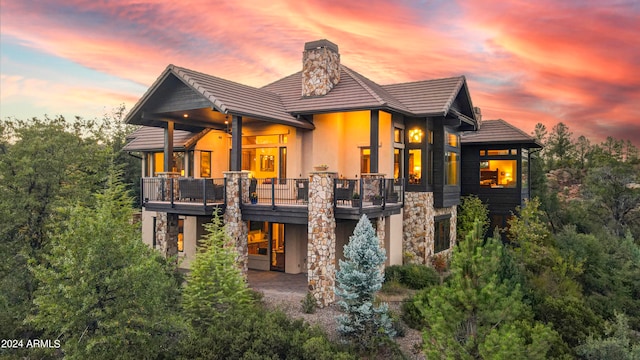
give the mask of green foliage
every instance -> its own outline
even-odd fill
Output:
[[[590,308],[599,316],[605,319],[613,319],[615,312],[626,314],[628,321],[632,324],[632,328],[640,329],[640,274],[640,246],[629,236],[622,238],[604,233],[599,235],[577,233],[575,227],[566,227],[557,236],[559,249],[565,258],[573,258],[582,264],[583,272],[575,279],[580,283],[583,293]]]
[[[640,359],[640,336],[632,334],[625,315],[617,313],[615,316],[615,322],[607,324],[605,332],[606,338],[590,336],[584,344],[578,347],[577,352],[583,359],[590,360],[610,359],[629,360],[636,360]]]
[[[87,205],[93,201],[92,194],[103,188],[109,165],[109,150],[97,143],[95,134],[96,128],[95,123],[84,121],[69,122],[61,117],[40,119],[35,118],[28,121],[13,119],[0,121],[0,216],[3,220],[0,224],[0,256],[3,260],[0,266],[0,324],[0,338],[16,338],[36,334],[24,320],[30,308],[37,284],[27,267],[28,261],[40,262],[48,250],[51,234],[64,224],[68,214],[64,209],[78,203]]]
[[[132,215],[131,200],[115,175],[111,175],[105,192],[96,196],[96,208],[78,206],[72,209],[65,227],[53,236],[50,254],[44,256],[45,263],[33,263],[32,271],[39,284],[33,302],[37,310],[29,319],[29,323],[42,331],[50,339],[60,338],[65,357],[70,359],[105,358],[150,358],[167,351],[172,342],[169,334],[179,330],[174,309],[178,300],[179,286],[174,275],[175,269],[140,241],[139,226],[131,223]]]
[[[306,296],[301,300],[301,304],[303,312],[307,314],[310,314],[315,313],[317,305],[316,303],[316,299],[315,298],[311,292],[307,292]]]
[[[458,208],[457,219],[457,237],[459,242],[465,239],[467,234],[473,231],[475,222],[478,221],[481,226],[481,231],[480,236],[485,237],[490,224],[489,217],[489,212],[487,206],[475,195],[461,197],[461,203]]]
[[[385,282],[392,281],[396,281],[408,288],[418,290],[435,285],[440,282],[440,277],[436,270],[428,266],[419,264],[406,264],[402,265],[393,265],[385,268]]]
[[[451,267],[452,274],[448,282],[444,285],[432,288],[427,295],[415,300],[416,308],[420,310],[428,325],[427,329],[423,331],[425,354],[427,358],[453,358],[462,359],[485,358],[545,358],[551,344],[558,335],[543,324],[533,322],[530,309],[524,302],[518,286],[514,288],[499,279],[498,275],[504,251],[500,241],[491,237],[484,241],[479,235],[482,230],[481,224],[477,221],[475,229],[468,234],[464,241],[460,242],[454,251]]]
[[[337,303],[345,314],[338,317],[338,330],[342,335],[358,344],[362,349],[372,351],[378,347],[379,342],[394,335],[386,303],[375,307],[374,303],[375,293],[380,290],[384,279],[381,269],[386,258],[384,249],[380,247],[378,238],[369,220],[364,214],[356,226],[348,244],[344,248],[344,255],[346,261],[340,260],[340,269],[336,275],[336,294],[342,299]]]
[[[211,222],[205,225],[206,235],[200,240],[197,253],[194,261],[183,292],[183,303],[184,313],[186,317],[196,329],[205,329],[210,327],[218,318],[226,316],[231,309],[237,308],[241,309],[249,307],[253,301],[245,279],[236,263],[236,253],[223,227],[221,217],[215,213]]]
[[[242,309],[232,308],[225,317],[217,317],[211,326],[199,332],[195,332],[183,340],[178,358],[187,359],[289,359],[357,359],[348,348],[341,348],[331,343],[324,334],[317,327],[311,327],[300,320],[290,320],[282,311],[268,311],[255,307]]]

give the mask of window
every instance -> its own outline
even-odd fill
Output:
[[[396,148],[394,148],[394,179],[398,179],[402,176],[403,172],[402,161],[403,157],[403,153],[402,149]]]
[[[418,128],[414,128],[409,130],[409,143],[422,143],[422,141],[424,134],[423,130],[422,130]]]
[[[450,249],[450,217],[446,216],[445,218],[436,218],[434,222],[434,253],[438,253],[442,251]]]
[[[400,128],[394,128],[394,143],[404,143],[403,134],[403,130]]]
[[[408,169],[409,177],[409,184],[422,184],[422,149],[409,149]]]
[[[200,176],[206,178],[212,177],[211,176],[211,152],[209,151],[201,151],[200,156]]]
[[[448,151],[445,154],[445,185],[459,185],[459,170],[458,172],[459,164],[459,154],[454,152]]]
[[[277,178],[284,179],[286,176],[286,147],[276,145],[281,144],[286,144],[288,140],[287,135],[281,134],[275,135],[266,135],[244,136],[242,138],[243,147],[242,154],[242,170],[250,171],[252,177],[259,178]]]
[[[254,221],[249,221],[248,228],[249,228],[248,237],[248,254],[252,255],[256,255],[267,256],[268,254],[269,241],[268,226],[268,222]]]
[[[447,136],[447,145],[453,147],[458,147],[458,135],[447,132],[446,134]]]
[[[517,149],[489,149],[481,151],[480,166],[480,186],[487,188],[516,188],[519,176],[522,176],[523,185],[527,182],[526,174],[524,168],[529,164],[522,164],[521,174],[518,173],[517,156]]]
[[[178,236],[177,245],[179,253],[184,251],[184,218],[179,218],[178,221]]]
[[[366,147],[364,147],[360,149],[360,172],[363,173],[370,173],[370,148]]]
[[[147,166],[149,170],[148,175],[151,176],[157,176],[157,173],[164,172],[164,152],[156,152],[149,154]],[[185,174],[185,152],[173,152],[173,168],[169,171],[180,173],[183,177]]]

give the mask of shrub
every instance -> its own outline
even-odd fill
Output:
[[[396,281],[405,286],[411,289],[418,290],[438,284],[440,278],[436,270],[425,265],[415,264],[407,264],[403,265],[395,265],[385,268],[385,282],[391,282]]]
[[[309,314],[315,313],[317,304],[316,305],[316,300],[312,293],[308,292],[305,297],[301,300],[302,309],[304,313]]]

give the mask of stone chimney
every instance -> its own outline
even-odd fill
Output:
[[[477,127],[479,131],[482,122],[482,118],[481,109],[478,107],[474,107],[473,109],[475,117],[477,121]]]
[[[323,96],[330,92],[340,79],[340,57],[337,45],[325,39],[305,43],[303,55],[302,86],[302,97],[319,96]]]

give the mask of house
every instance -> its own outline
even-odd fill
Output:
[[[524,205],[524,201],[530,197],[530,157],[535,150],[543,147],[539,141],[517,128],[502,119],[481,121],[478,130],[461,134],[462,152],[462,195],[476,195],[488,206],[491,230],[497,226],[502,228],[506,227],[508,218],[514,214],[516,207]]]
[[[202,225],[217,211],[223,214],[226,229],[238,252],[238,263],[241,268],[306,273],[310,289],[321,306],[333,302],[335,273],[342,251],[360,216],[364,213],[370,218],[387,253],[387,266],[404,262],[429,263],[436,253],[450,251],[456,240],[456,207],[460,200],[465,151],[459,134],[478,130],[478,110],[473,108],[465,76],[386,85],[380,85],[342,64],[337,45],[327,40],[317,40],[304,45],[301,71],[260,88],[252,87],[170,64],[127,115],[126,122],[143,126],[131,136],[125,150],[143,154],[142,203],[143,241],[168,256],[177,255],[182,258],[181,266],[188,267],[195,254],[197,240],[203,233]],[[479,157],[470,163],[477,168]]]

